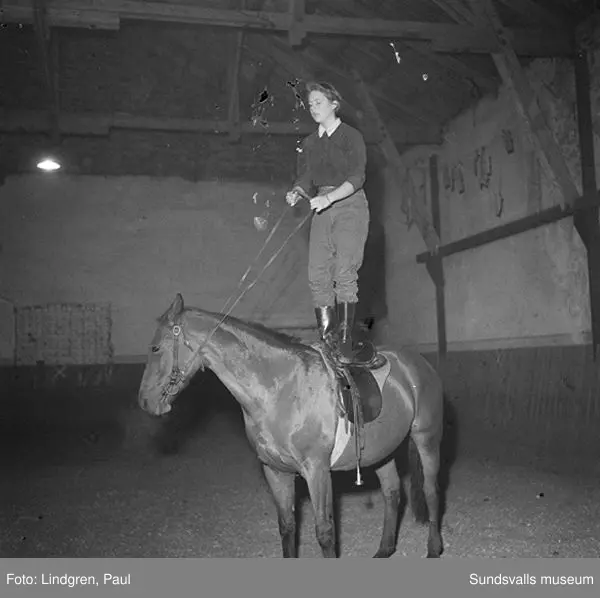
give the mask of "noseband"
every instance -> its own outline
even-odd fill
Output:
[[[172,329],[173,339],[173,354],[172,367],[168,382],[162,393],[162,402],[168,402],[169,398],[175,397],[180,392],[181,388],[187,377],[190,367],[201,348],[200,346],[196,351],[186,337],[181,325],[174,325]],[[187,363],[184,365],[183,369],[179,368],[178,355],[180,341],[191,351],[191,356]],[[204,371],[204,362],[202,361],[200,367]]]

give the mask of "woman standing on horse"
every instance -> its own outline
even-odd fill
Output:
[[[329,83],[308,83],[307,88],[310,114],[318,125],[317,130],[304,139],[299,153],[297,179],[285,198],[289,205],[295,205],[302,196],[310,198],[310,207],[314,211],[310,232],[308,277],[319,331],[322,339],[333,347],[339,346],[338,358],[345,363],[370,360],[364,354],[361,359],[354,354],[352,338],[356,305],[358,301],[358,271],[363,262],[364,248],[368,234],[370,214],[364,188],[366,165],[366,147],[361,132],[341,121],[337,113],[343,100],[337,90]]]

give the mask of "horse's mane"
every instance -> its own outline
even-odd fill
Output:
[[[235,316],[227,315],[223,321],[222,325],[234,327],[253,337],[258,341],[264,342],[282,349],[288,349],[293,347],[300,348],[307,348],[307,346],[300,337],[286,333],[270,328],[262,323],[243,320]],[[217,321],[221,321],[223,314],[193,307],[184,307],[184,313],[196,314],[202,316],[207,316],[213,318]],[[163,325],[167,324],[169,319],[168,310],[157,319],[158,323]]]
[[[283,348],[293,345],[304,344],[300,337],[276,330],[258,322],[247,321],[233,316],[227,316],[224,322],[234,326],[255,337],[259,340],[267,342],[271,344],[278,345]],[[212,314],[220,319],[223,316],[220,314]]]

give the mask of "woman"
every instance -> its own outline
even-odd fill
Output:
[[[304,140],[299,152],[297,178],[291,191],[286,194],[287,203],[294,206],[301,197],[310,198],[310,206],[315,212],[312,219],[310,232],[308,276],[320,337],[333,347],[339,346],[341,362],[369,361],[372,354],[358,356],[353,352],[352,333],[358,296],[358,271],[362,263],[369,225],[369,208],[363,188],[366,166],[366,148],[361,132],[341,121],[337,114],[343,99],[334,87],[326,83],[309,83],[307,87],[309,108],[312,117],[318,125],[318,129]]]

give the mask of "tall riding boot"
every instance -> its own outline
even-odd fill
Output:
[[[315,312],[319,333],[321,338],[326,344],[332,348],[334,348],[335,342],[335,337],[337,329],[337,322],[335,308],[332,306],[325,306],[321,307],[316,307]]]
[[[347,364],[353,362],[353,344],[352,335],[355,317],[356,303],[351,303],[344,302],[338,303],[339,337],[340,361]]]

